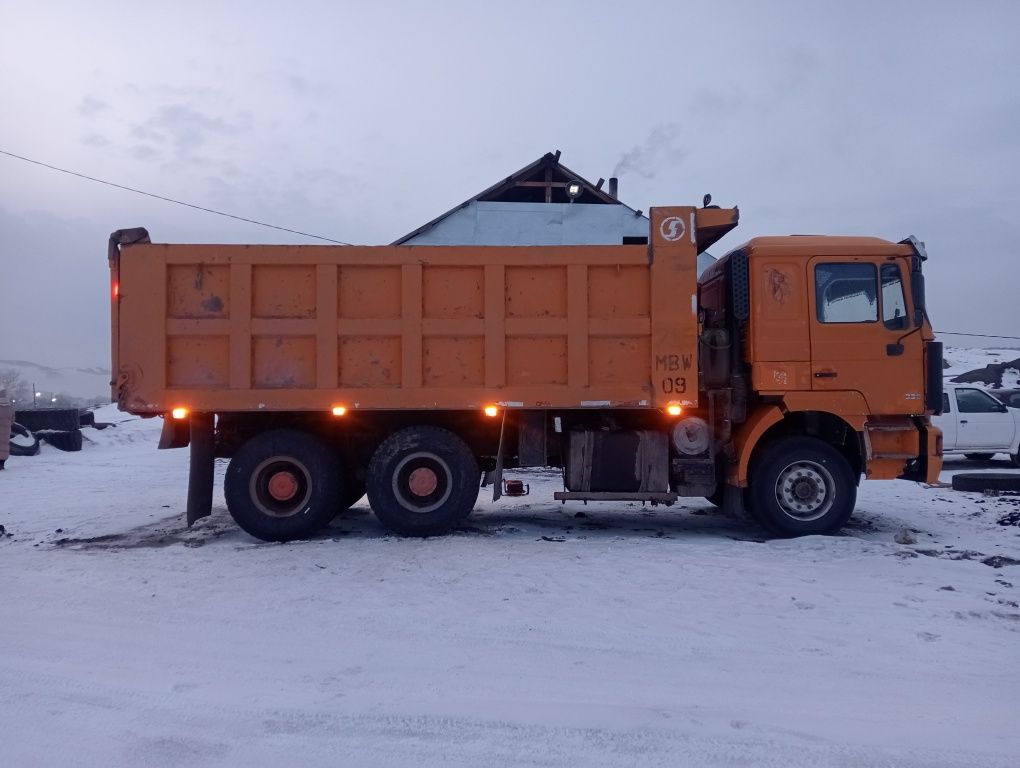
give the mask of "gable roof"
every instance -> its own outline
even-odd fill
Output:
[[[400,245],[431,229],[446,218],[475,201],[490,202],[568,202],[565,189],[569,182],[576,181],[582,184],[582,192],[575,202],[589,204],[604,204],[621,205],[639,215],[641,211],[631,209],[602,189],[603,179],[594,184],[558,162],[561,154],[558,150],[546,154],[500,181],[409,233],[395,240],[391,245]]]

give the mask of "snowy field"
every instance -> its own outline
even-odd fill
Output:
[[[1020,766],[1020,501],[897,482],[864,482],[855,518],[843,536],[767,542],[758,527],[694,501],[683,509],[554,503],[555,473],[529,473],[530,498],[481,501],[466,530],[441,538],[411,541],[386,534],[363,503],[314,540],[287,544],[259,543],[233,525],[218,489],[212,516],[187,531],[183,522],[187,451],[156,451],[160,421],[135,419],[108,406],[97,415],[119,426],[87,434],[83,452],[66,455],[46,446],[36,458],[11,458],[0,480],[0,718],[0,766],[573,766]],[[1002,456],[983,470],[1008,471]],[[970,465],[952,461],[942,479]],[[917,543],[897,544],[906,529]]]

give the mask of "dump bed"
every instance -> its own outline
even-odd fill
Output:
[[[697,403],[697,254],[737,223],[735,209],[652,208],[650,245],[530,247],[191,245],[152,244],[144,234],[111,242],[114,397],[123,409],[136,413],[162,413],[179,406],[198,411],[316,411],[341,406],[351,409],[473,409],[492,404],[526,408],[649,407]]]

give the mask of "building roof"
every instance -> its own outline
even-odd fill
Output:
[[[431,229],[445,219],[475,201],[492,202],[569,203],[565,190],[568,183],[576,181],[582,185],[581,195],[575,199],[576,203],[621,205],[641,216],[641,210],[631,209],[602,189],[603,178],[594,184],[558,162],[561,154],[558,150],[546,154],[495,184],[416,229],[397,239],[391,244],[400,245]]]

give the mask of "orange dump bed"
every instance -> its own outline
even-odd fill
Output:
[[[650,245],[542,247],[406,247],[131,244],[110,256],[114,282],[113,343],[114,396],[126,411],[157,414],[181,405],[196,411],[313,411],[342,405],[350,409],[472,409],[495,403],[523,408],[646,407],[697,403],[697,355],[696,255],[714,231],[712,224],[736,219],[736,211],[653,208]]]

